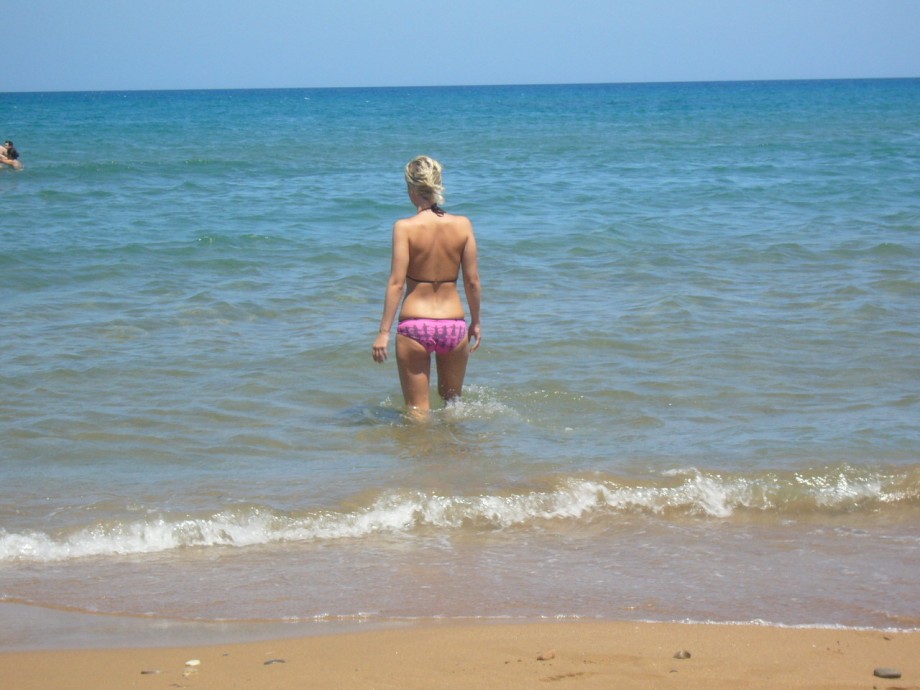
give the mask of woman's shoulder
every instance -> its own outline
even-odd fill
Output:
[[[396,219],[393,226],[395,232],[407,232],[418,225],[417,218],[414,216]]]
[[[467,216],[452,214],[445,214],[444,218],[450,221],[452,225],[461,229],[472,231],[472,222]]]

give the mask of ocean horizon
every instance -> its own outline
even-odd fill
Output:
[[[650,86],[761,84],[771,84],[869,82],[911,81],[920,79],[920,76],[899,76],[865,77],[789,77],[741,79],[714,79],[606,82],[602,81],[478,83],[444,84],[408,84],[277,86],[220,86],[198,87],[126,88],[31,90],[0,91],[8,95],[49,94],[165,93],[240,92],[255,91],[320,91],[408,89],[418,90],[437,89],[467,89],[521,87],[525,88],[612,87]]]

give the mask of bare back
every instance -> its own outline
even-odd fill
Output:
[[[424,211],[415,216],[398,221],[394,229],[394,236],[403,239],[407,256],[406,269],[407,288],[400,315],[400,319],[415,318],[463,319],[465,315],[458,289],[461,267],[465,270],[471,267],[464,259],[468,246],[472,245],[472,253],[475,260],[475,242],[470,221],[465,217],[448,214],[438,215],[430,211]]]

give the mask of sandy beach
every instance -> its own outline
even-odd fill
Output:
[[[311,688],[442,689],[566,687],[591,688],[863,688],[867,689],[920,688],[920,632],[784,628],[763,626],[604,622],[552,622],[528,624],[426,624],[407,628],[222,645],[15,652],[0,653],[0,686],[14,690],[105,690],[185,688],[287,690]],[[897,671],[900,677],[879,677],[878,669]]]

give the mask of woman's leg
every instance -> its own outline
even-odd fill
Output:
[[[468,336],[449,353],[444,355],[437,355],[436,359],[438,376],[438,388],[441,398],[446,401],[461,397],[465,373],[469,357],[469,350],[470,344]]]
[[[429,394],[431,358],[425,347],[411,338],[397,334],[396,345],[396,356],[401,386],[407,408],[407,414],[411,417],[422,419],[427,418],[430,408]]]

